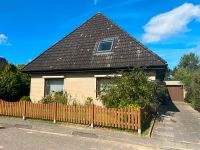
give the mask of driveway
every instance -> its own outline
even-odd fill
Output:
[[[152,138],[162,140],[167,142],[168,141],[173,141],[177,143],[181,143],[186,144],[184,143],[190,144],[199,145],[200,148],[200,113],[196,111],[190,106],[187,104],[183,102],[177,102],[171,103],[169,102],[167,106],[168,107],[162,106],[159,111],[161,117],[157,120],[152,134]]]

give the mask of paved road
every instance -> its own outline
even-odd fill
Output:
[[[65,133],[55,132],[49,128],[46,126],[45,130],[33,129],[28,126],[18,124],[17,126],[10,126],[4,129],[0,129],[0,149],[7,150],[122,150],[126,149],[127,150],[152,150],[153,148],[147,146],[143,146],[134,144],[129,144],[125,142],[110,141],[97,138],[95,135],[83,135],[83,138],[80,133],[78,137],[78,132],[74,132],[74,135]]]
[[[175,103],[170,103],[169,102],[168,107],[163,107],[160,109],[160,113],[163,114],[161,120],[156,122],[152,137],[156,139],[163,140],[169,140],[182,143],[197,144],[199,144],[199,148],[200,146],[200,113],[196,111],[187,104],[183,102],[173,102]]]

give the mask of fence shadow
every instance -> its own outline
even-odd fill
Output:
[[[163,121],[163,118],[166,116],[173,116],[176,112],[180,112],[180,111],[170,99],[169,99],[165,101],[167,102],[166,103],[159,106],[158,110],[157,119],[159,121]]]

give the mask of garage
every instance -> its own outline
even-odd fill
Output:
[[[184,101],[184,88],[183,84],[179,81],[165,81],[167,88],[169,96],[172,101]]]

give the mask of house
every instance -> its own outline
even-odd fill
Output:
[[[98,13],[61,40],[48,49],[31,62],[24,67],[24,72],[31,75],[31,85],[30,96],[33,102],[38,102],[43,97],[52,92],[66,91],[70,94],[72,99],[76,99],[82,104],[87,97],[91,97],[95,100],[98,95],[99,91],[108,76],[112,76],[120,71],[127,71],[134,67],[143,67],[148,72],[150,80],[160,79],[158,80],[163,80],[167,64],[163,59],[154,53],[114,23],[101,13]],[[94,102],[98,104],[98,101]]]
[[[0,57],[0,71],[3,71],[5,69],[7,62],[8,61],[4,58]]]

